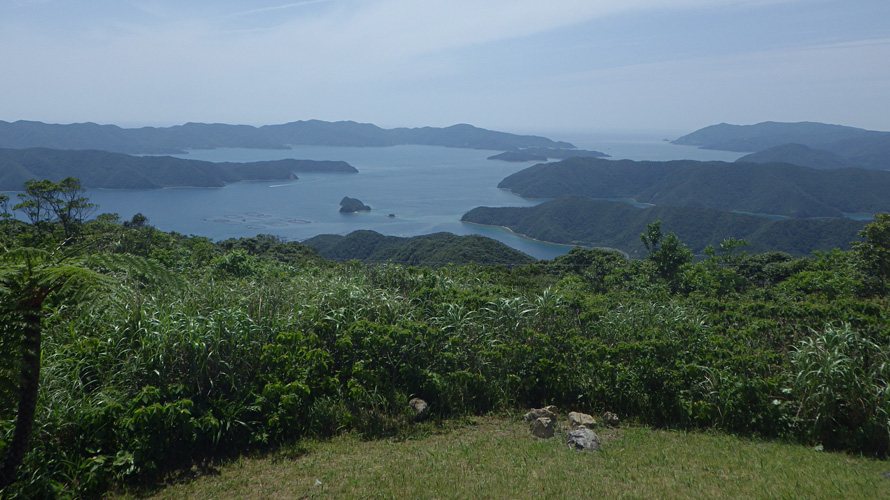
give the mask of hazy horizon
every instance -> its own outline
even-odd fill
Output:
[[[386,128],[472,124],[483,128],[528,134],[651,132],[678,135],[717,123],[750,124],[766,121],[831,123],[875,130],[890,130],[890,28],[890,3],[885,0],[631,0],[620,2],[597,0],[511,1],[305,0],[301,1],[233,0],[197,4],[161,0],[69,2],[60,0],[13,0],[0,4],[0,55],[5,71],[0,83],[0,120],[114,124],[125,127],[176,125],[191,122],[265,125],[312,119],[371,123]]]

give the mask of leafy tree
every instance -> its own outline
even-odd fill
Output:
[[[670,282],[674,280],[682,266],[692,262],[693,252],[672,232],[665,237],[661,229],[661,222],[657,221],[647,225],[647,232],[641,234],[641,239],[648,252],[647,260],[654,264],[656,273],[659,277]]]
[[[0,490],[14,482],[18,469],[26,452],[33,424],[38,394],[41,360],[42,323],[45,303],[51,298],[59,301],[100,299],[99,290],[112,288],[118,281],[111,278],[109,272],[134,272],[144,276],[166,276],[166,271],[149,261],[128,255],[107,255],[73,256],[64,255],[60,250],[53,252],[27,247],[3,251],[0,258],[0,315],[9,319],[0,331],[4,342],[19,345],[19,364],[21,368],[17,417],[12,439],[0,468]]]
[[[0,194],[0,219],[5,220],[11,218],[11,214],[9,212],[9,201],[10,199],[8,195],[4,194]]]
[[[9,203],[10,199],[8,195],[4,194],[0,194],[0,226],[3,230],[2,234],[7,235],[11,232],[10,224],[10,220],[12,216],[9,210]]]
[[[56,218],[62,225],[65,231],[65,236],[70,236],[75,228],[95,211],[96,205],[89,202],[89,199],[84,196],[85,190],[81,185],[78,179],[71,177],[67,177],[56,185],[56,197],[50,200],[51,208]]]
[[[854,250],[860,259],[860,266],[865,275],[864,279],[867,290],[873,293],[883,294],[887,292],[890,279],[890,213],[885,213],[876,214],[873,222],[867,225],[859,234],[865,241],[852,243]]]
[[[50,223],[57,222],[62,225],[66,237],[71,236],[78,225],[93,212],[96,206],[83,196],[84,190],[79,180],[69,176],[58,183],[47,180],[29,180],[24,183],[25,191],[17,196],[23,200],[12,208],[22,212],[40,230]]]
[[[25,192],[18,194],[18,196],[22,201],[13,207],[14,210],[23,212],[33,225],[38,226],[51,220],[50,210],[48,198],[52,196],[55,185],[52,181],[46,180],[39,181],[32,179],[24,183]]]
[[[704,250],[705,255],[713,262],[723,264],[734,264],[744,257],[745,252],[743,251],[737,256],[733,256],[733,253],[736,248],[747,246],[748,242],[743,239],[737,239],[731,237],[723,240],[716,250],[712,245],[708,245]]]
[[[147,217],[141,213],[136,213],[130,220],[123,223],[123,226],[127,228],[140,228],[144,226],[148,221],[148,217]]]

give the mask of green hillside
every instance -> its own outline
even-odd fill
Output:
[[[890,210],[890,172],[854,169],[818,170],[787,164],[766,164],[684,161],[659,162],[622,160],[616,161],[591,158],[573,158],[556,163],[535,165],[505,178],[498,186],[527,198],[554,198],[569,194],[605,199],[630,198],[639,202],[667,206],[696,207],[793,217],[839,217],[846,213],[874,213]]]
[[[785,144],[747,155],[735,160],[740,163],[787,163],[817,169],[851,168],[855,166],[854,162],[838,154],[827,151],[815,149],[801,144]]]
[[[848,249],[865,223],[843,218],[774,220],[767,218],[697,207],[656,207],[641,209],[622,202],[595,200],[577,195],[568,195],[533,207],[513,208],[476,207],[461,218],[465,222],[508,227],[513,231],[543,241],[584,246],[617,248],[638,259],[646,253],[639,237],[647,225],[660,220],[695,252],[700,254],[708,245],[718,246],[724,239],[732,238],[748,240],[748,250],[756,252],[780,251],[799,256],[809,255],[814,250]]]
[[[432,267],[439,267],[452,264],[507,265],[523,265],[531,263],[534,259],[495,240],[476,235],[458,236],[448,233],[437,233],[407,238],[383,235],[374,231],[362,230],[353,232],[345,236],[333,235],[321,235],[303,241],[304,245],[314,249],[325,258],[336,261],[359,260],[368,263],[391,263]]]

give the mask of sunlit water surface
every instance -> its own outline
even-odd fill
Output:
[[[301,241],[320,234],[347,234],[358,229],[369,229],[383,234],[406,237],[445,231],[459,235],[480,234],[497,240],[539,259],[551,259],[567,252],[570,247],[534,241],[501,228],[479,226],[460,222],[461,215],[478,206],[503,207],[522,207],[536,205],[544,200],[526,200],[496,187],[504,177],[535,164],[487,160],[493,151],[410,145],[375,148],[297,146],[289,150],[226,149],[196,150],[178,157],[211,161],[243,162],[289,158],[317,160],[343,160],[358,168],[359,174],[298,174],[299,179],[292,181],[234,183],[221,188],[182,188],[155,190],[88,190],[87,196],[100,206],[100,212],[116,213],[126,220],[138,212],[148,216],[150,224],[162,230],[209,237],[215,240],[269,234],[291,241]],[[580,147],[606,152],[616,159],[657,160],[684,159],[732,161],[742,155],[672,145],[657,137],[620,135],[610,136],[588,136],[570,138]],[[356,198],[373,208],[369,213],[339,214],[339,202],[345,196]]]

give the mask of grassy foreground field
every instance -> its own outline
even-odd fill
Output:
[[[597,453],[581,453],[568,449],[559,433],[551,440],[536,440],[519,419],[487,417],[469,420],[444,430],[421,426],[408,439],[364,441],[350,434],[323,441],[309,441],[266,456],[240,459],[175,480],[162,489],[144,494],[118,493],[114,500],[199,498],[204,499],[419,498],[644,498],[890,498],[889,463],[837,453],[819,452],[810,447],[747,439],[716,433],[690,433],[633,426],[617,430],[599,429],[603,445]]]

